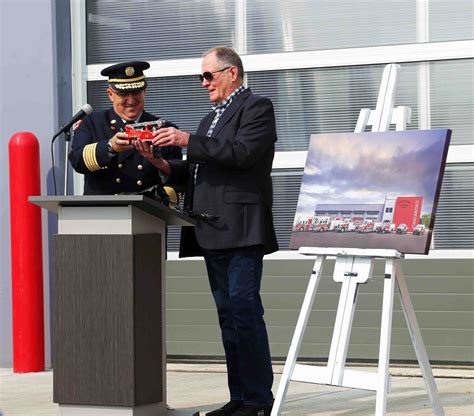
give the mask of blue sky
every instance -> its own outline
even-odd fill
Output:
[[[429,130],[394,131],[379,133],[341,133],[312,135],[310,142],[297,208],[296,217],[313,215],[316,203],[373,203],[384,204],[385,197],[410,196],[423,196],[422,214],[428,213],[432,210],[439,173],[446,142],[447,130],[443,129]]]

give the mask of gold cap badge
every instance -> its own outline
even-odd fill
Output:
[[[131,66],[127,66],[125,70],[125,74],[128,76],[133,76],[135,72],[134,68]]]

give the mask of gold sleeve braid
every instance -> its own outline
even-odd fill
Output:
[[[101,169],[100,165],[98,163],[96,156],[96,148],[98,143],[94,143],[92,144],[86,145],[83,150],[83,159],[86,166],[91,172],[96,171]]]
[[[170,203],[175,205],[178,204],[179,200],[178,196],[176,192],[173,188],[168,186],[164,186],[164,189],[166,193],[167,193],[170,200]]]

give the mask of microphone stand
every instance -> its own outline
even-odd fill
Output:
[[[65,137],[65,155],[64,160],[65,164],[64,169],[64,196],[67,196],[68,180],[68,163],[69,143],[71,140],[71,134],[70,130],[66,130],[58,132],[54,135],[51,141],[51,150],[52,166],[52,170],[54,190],[54,194],[57,195],[56,177],[55,173],[54,152],[54,143],[57,137],[63,132]]]
[[[71,139],[71,132],[72,131],[68,130],[64,132],[65,145],[64,166],[64,196],[68,196],[68,180],[69,162],[68,158],[69,150],[69,146]]]
[[[51,141],[51,154],[53,165],[53,171],[54,190],[56,196],[56,181],[54,169],[54,142],[57,137],[62,133],[64,133],[65,139],[65,149],[64,182],[64,195],[67,196],[68,188],[68,170],[69,166],[68,163],[69,143],[71,140],[71,129],[74,130],[74,124],[76,123],[87,115],[93,112],[93,107],[89,104],[85,104],[80,111],[76,113],[70,121],[66,123],[56,132]]]

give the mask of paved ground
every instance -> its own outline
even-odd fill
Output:
[[[168,403],[177,410],[167,412],[172,416],[187,416],[200,409],[201,415],[227,401],[226,375],[221,364],[168,364]],[[376,393],[365,391],[291,382],[282,415],[289,416],[333,415],[344,416],[374,415]],[[11,369],[0,369],[0,408],[3,412],[3,416],[57,416],[58,406],[52,402],[52,372],[21,374],[13,374]],[[392,390],[388,397],[387,415],[433,415],[424,383],[418,368],[391,368],[392,378]],[[435,368],[434,373],[446,416],[474,416],[474,369],[465,368],[457,369],[442,369]],[[277,389],[282,367],[275,365],[275,375],[274,394]],[[373,367],[367,371],[376,371]]]

